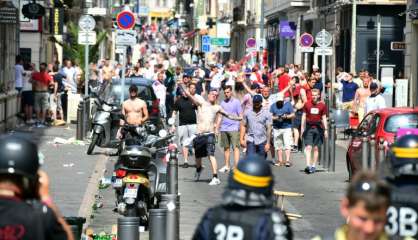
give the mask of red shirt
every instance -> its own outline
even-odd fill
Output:
[[[52,77],[46,72],[34,72],[32,75],[32,79],[46,86],[49,86],[50,82],[52,81]]]
[[[318,103],[314,105],[312,102],[313,101],[308,101],[304,106],[303,110],[306,115],[306,122],[307,124],[311,123],[321,123],[322,119],[322,116],[326,115],[326,105],[322,102],[318,102]]]
[[[279,87],[278,85],[279,89],[279,92],[286,88],[289,84],[290,78],[288,74],[286,73],[282,74],[279,78]],[[288,97],[290,96],[290,92],[288,91],[287,90],[284,94],[284,97]]]
[[[311,90],[312,90],[309,86],[308,84],[307,84],[303,86],[303,88],[305,91],[307,99],[307,102],[311,102],[312,100],[312,94]]]

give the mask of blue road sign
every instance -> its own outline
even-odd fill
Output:
[[[206,53],[210,52],[211,48],[211,45],[205,44],[203,44],[202,47],[202,51]]]
[[[202,36],[202,44],[206,44],[210,45],[211,43],[211,37],[207,35],[203,35],[205,36]]]

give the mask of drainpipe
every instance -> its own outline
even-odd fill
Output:
[[[352,6],[352,26],[351,45],[351,50],[350,67],[350,71],[354,73],[355,71],[356,73],[356,27],[357,23],[356,19],[357,13],[357,0],[351,0],[353,1]]]

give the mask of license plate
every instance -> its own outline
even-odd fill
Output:
[[[122,183],[122,179],[119,178],[115,179],[115,180],[113,184],[114,189],[115,188],[119,188],[122,187],[123,181]]]
[[[138,192],[136,185],[133,187],[127,186],[124,191],[124,198],[136,198],[137,196],[137,190]]]

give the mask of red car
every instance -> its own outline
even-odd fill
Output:
[[[376,144],[375,152],[375,156],[378,156],[378,147],[379,139],[383,138],[386,146],[390,145],[394,142],[394,138],[398,129],[401,128],[418,128],[418,107],[414,108],[388,108],[372,111],[366,115],[359,125],[357,129],[352,132],[352,137],[350,141],[346,156],[347,168],[350,179],[358,171],[362,168],[362,136],[365,132],[370,141],[372,135],[374,135]],[[375,166],[379,165],[377,160]]]

